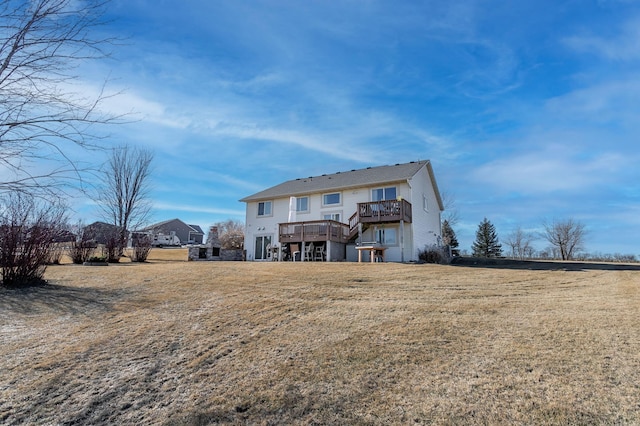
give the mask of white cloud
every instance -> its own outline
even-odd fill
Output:
[[[603,36],[590,35],[574,36],[566,38],[564,42],[567,46],[581,53],[596,54],[609,60],[622,61],[634,61],[640,58],[640,18],[634,17],[624,23],[620,29],[619,33],[611,37],[607,38]]]
[[[526,153],[501,159],[482,165],[472,173],[474,179],[505,192],[511,192],[532,195],[539,195],[560,192],[588,192],[609,184],[614,180],[616,171],[632,165],[624,155],[619,153],[605,153],[585,159],[581,153],[573,153],[561,147],[549,147],[540,151]]]
[[[209,207],[204,205],[202,206],[197,206],[180,204],[162,203],[154,203],[153,206],[154,210],[176,211],[207,214],[222,215],[245,216],[245,210],[237,210],[221,208]]]
[[[602,83],[589,86],[549,100],[547,104],[549,111],[555,118],[562,117],[572,119],[587,119],[597,122],[610,121],[623,122],[637,126],[638,122],[637,118],[640,111],[640,106],[637,101],[640,97],[640,82],[635,77],[607,81]]]

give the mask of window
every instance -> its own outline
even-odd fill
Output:
[[[396,187],[389,187],[385,188],[377,188],[372,190],[372,201],[394,200],[397,199],[397,194]]]
[[[332,193],[328,194],[324,194],[323,197],[323,205],[333,205],[340,204],[341,200],[340,193]]]
[[[299,197],[297,198],[296,199],[296,211],[299,212],[308,212],[309,210],[309,197]]]
[[[272,202],[270,201],[267,201],[263,202],[259,202],[258,205],[258,216],[268,216],[272,215]]]
[[[425,212],[428,212],[428,198],[427,196],[423,194],[423,208]]]
[[[376,237],[376,241],[381,244],[388,245],[397,245],[397,235],[396,228],[383,228],[377,230]]]
[[[340,213],[327,213],[329,214],[324,214],[323,218],[326,220],[331,220],[335,221],[340,222]]]

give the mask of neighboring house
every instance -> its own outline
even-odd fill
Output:
[[[427,246],[440,244],[441,213],[444,209],[430,161],[419,161],[410,163],[376,167],[292,180],[280,184],[242,199],[246,204],[245,248],[247,260],[270,260],[275,256],[310,260],[353,261],[358,259],[358,247],[371,245],[383,248],[385,261],[418,261],[418,252]],[[369,260],[369,251],[363,253],[363,260]],[[313,253],[308,251],[313,243]],[[316,250],[322,253],[316,257]]]
[[[154,241],[153,245],[170,245],[193,244],[203,244],[204,233],[198,225],[189,225],[177,218],[155,224],[135,232],[150,233],[153,237]],[[177,241],[173,243],[174,237],[177,237]]]
[[[107,244],[107,241],[118,233],[120,228],[118,226],[100,221],[85,226],[83,237],[88,240],[94,240],[98,244]]]

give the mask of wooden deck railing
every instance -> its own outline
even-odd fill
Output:
[[[349,237],[349,230],[348,225],[332,220],[321,220],[317,221],[300,222],[282,223],[279,224],[279,243],[302,242],[327,241],[332,241],[346,243]]]
[[[409,223],[412,223],[412,204],[405,200],[386,200],[366,203],[358,203],[357,210],[349,219],[349,230],[351,235],[355,231],[359,223],[366,224],[378,223],[399,222],[402,220]]]

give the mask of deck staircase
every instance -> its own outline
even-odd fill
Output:
[[[356,212],[349,218],[349,241],[353,241],[362,233],[368,229],[371,225],[378,224],[404,221],[408,223],[412,222],[412,204],[405,200],[385,200],[365,203],[358,203]]]

